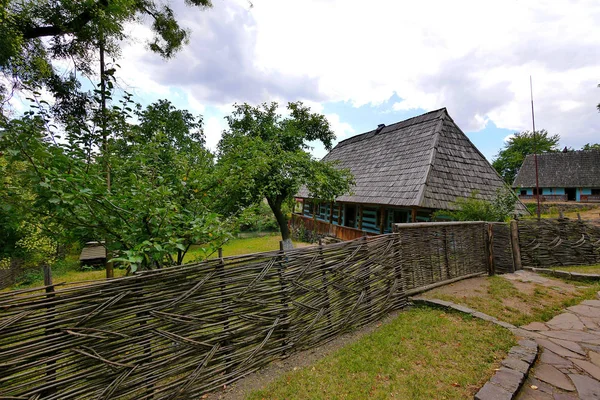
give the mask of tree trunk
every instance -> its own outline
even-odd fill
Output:
[[[284,250],[294,249],[293,247],[287,222],[288,222],[286,217],[282,211],[281,208],[283,202],[283,198],[277,197],[275,199],[271,199],[267,197],[267,201],[278,223],[283,243]]]

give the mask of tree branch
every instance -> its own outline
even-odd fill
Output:
[[[57,25],[43,26],[26,26],[23,30],[23,37],[26,39],[31,39],[49,36],[57,36],[71,33],[75,34],[91,21],[94,17],[94,11],[96,8],[105,9],[108,7],[108,0],[99,0],[96,4],[81,13],[71,21],[61,26]]]

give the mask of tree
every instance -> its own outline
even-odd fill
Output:
[[[593,144],[588,143],[584,145],[581,150],[585,150],[583,151],[590,150],[600,150],[600,144],[597,143]]]
[[[536,151],[538,153],[554,152],[558,151],[558,143],[561,137],[557,134],[551,135],[545,130],[537,131],[535,135],[529,131],[517,133],[506,142],[503,149],[500,150],[493,161],[492,165],[496,170],[505,180],[510,185],[512,184],[518,171],[527,155],[532,154]]]
[[[31,110],[24,118],[9,121],[0,135],[0,148],[11,156],[10,162],[27,162],[30,166],[22,175],[22,179],[33,191],[35,198],[32,208],[43,217],[89,240],[107,240],[109,249],[120,252],[119,260],[130,265],[133,272],[138,268],[160,268],[166,265],[181,264],[190,246],[196,243],[203,243],[206,253],[210,253],[229,236],[229,230],[212,209],[206,193],[212,184],[211,174],[213,166],[212,156],[204,146],[204,137],[201,130],[202,120],[183,110],[177,110],[168,101],[160,101],[143,109],[139,106],[130,114],[127,105],[111,116],[109,157],[113,177],[111,190],[106,188],[102,158],[91,143],[78,143],[78,135],[68,135],[68,143],[52,142],[42,118]],[[128,122],[134,116],[139,121],[136,125]]]
[[[41,88],[47,88],[56,101],[54,108],[57,112],[62,110],[62,114],[85,113],[85,104],[90,95],[82,92],[78,76],[98,76],[92,68],[100,50],[109,57],[118,57],[120,42],[125,39],[125,24],[150,19],[154,36],[148,43],[149,49],[165,58],[171,58],[189,39],[189,31],[179,25],[170,3],[148,0],[118,2],[107,0],[93,0],[81,1],[67,0],[53,1],[47,0],[33,1],[4,0],[0,12],[0,70],[11,87],[0,86],[0,109],[15,90],[37,91]],[[202,8],[211,7],[211,0],[185,0],[186,4]],[[59,68],[55,61],[62,61]]]
[[[348,170],[336,168],[334,164],[316,160],[308,153],[310,141],[322,141],[326,149],[331,149],[335,136],[324,116],[310,112],[310,108],[305,106],[300,102],[288,103],[289,116],[284,118],[277,113],[277,103],[263,104],[257,108],[247,104],[235,105],[232,115],[227,118],[229,129],[224,133],[218,147],[217,178],[222,191],[219,195],[222,209],[232,214],[239,212],[245,208],[266,199],[277,221],[285,247],[289,248],[291,243],[287,217],[282,210],[282,205],[293,198],[303,184],[318,198],[330,200],[349,191],[354,179]]]

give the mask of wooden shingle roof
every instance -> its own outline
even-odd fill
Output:
[[[350,169],[357,181],[352,195],[340,196],[337,201],[396,206],[414,206],[439,209],[452,209],[457,197],[467,197],[476,189],[482,198],[488,200],[494,197],[497,189],[506,185],[502,179],[485,158],[454,122],[444,107],[416,117],[387,126],[378,131],[374,130],[346,139],[334,147],[324,160],[329,161],[338,160],[341,167]],[[298,192],[298,197],[311,198],[305,187]],[[519,201],[517,210],[524,211],[524,207]]]
[[[562,153],[545,153],[537,155],[538,161],[538,178],[540,187],[591,187],[600,188],[600,151],[596,150],[588,151],[577,151]],[[513,187],[536,187],[534,155],[528,155],[525,159],[513,183]]]
[[[106,249],[104,245],[100,243],[96,242],[90,242],[83,248],[79,258],[80,261],[87,261],[101,259],[106,259]]]

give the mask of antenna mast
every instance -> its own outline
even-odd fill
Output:
[[[539,221],[541,217],[540,208],[540,203],[539,180],[538,170],[537,147],[537,134],[535,129],[534,106],[533,97],[532,82],[532,78],[530,74],[530,87],[531,103],[532,123],[533,129],[534,151],[535,174],[536,186],[537,210],[537,217]]]

